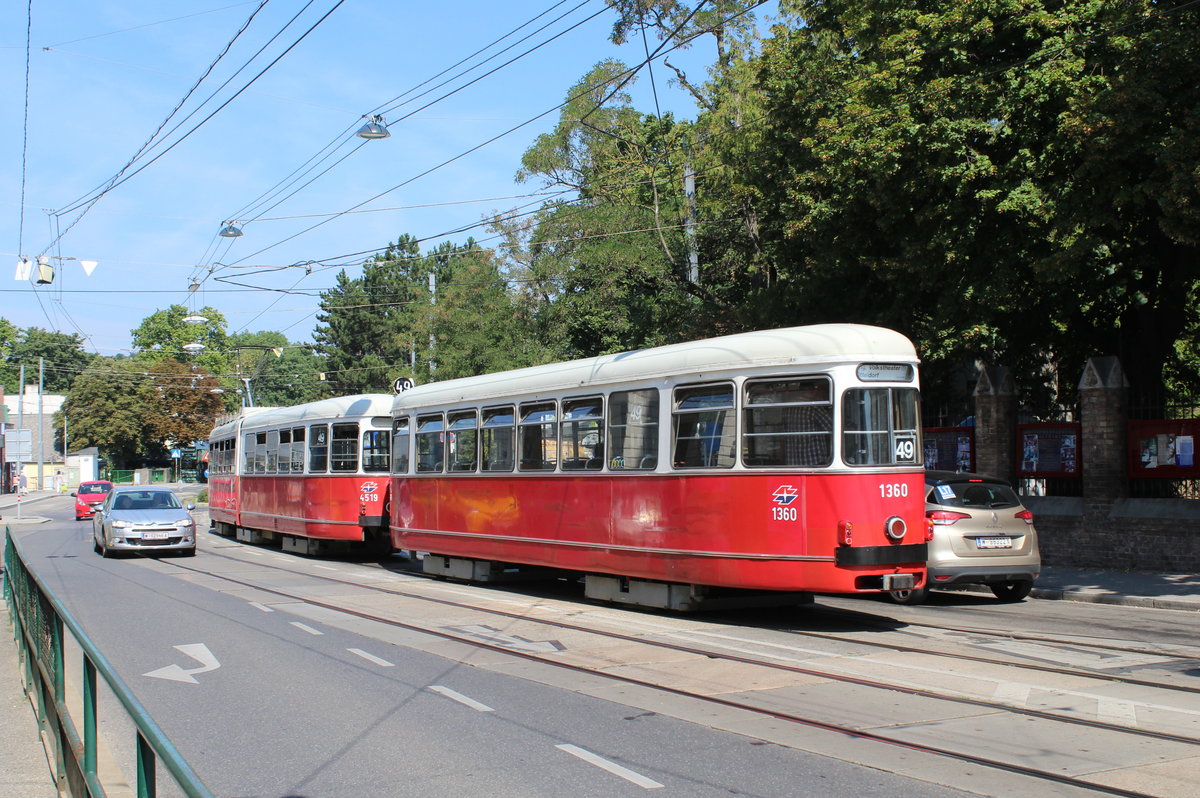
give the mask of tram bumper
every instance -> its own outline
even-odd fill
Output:
[[[927,557],[927,544],[923,542],[915,544],[858,547],[848,546],[839,547],[835,551],[835,564],[840,567],[859,566],[883,566],[917,564],[924,569]]]

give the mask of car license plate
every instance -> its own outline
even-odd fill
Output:
[[[1008,537],[981,537],[977,539],[977,547],[981,549],[1011,549],[1013,546],[1012,538]]]
[[[160,540],[167,539],[170,534],[166,531],[142,531],[142,538],[150,540]]]

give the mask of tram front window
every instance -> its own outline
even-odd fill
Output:
[[[860,388],[846,391],[843,398],[843,458],[848,465],[871,465],[916,464],[920,462],[921,450],[919,436],[919,395],[917,389],[897,388]]]

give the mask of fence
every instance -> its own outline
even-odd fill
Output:
[[[72,796],[103,796],[130,791],[121,769],[118,735],[100,735],[102,724],[115,729],[123,716],[134,725],[124,737],[130,744],[127,769],[134,774],[137,798],[157,798],[159,775],[168,775],[183,795],[206,798],[212,795],[179,754],[62,603],[28,570],[7,527],[3,594],[10,611],[27,693],[36,698],[38,720],[45,740],[50,747],[60,792]],[[105,709],[112,708],[113,719],[100,713],[99,674],[115,700],[105,702]],[[68,650],[79,658],[79,683],[69,683]]]

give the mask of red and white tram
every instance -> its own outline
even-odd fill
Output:
[[[896,332],[871,326],[834,324],[762,331],[430,384],[399,393],[392,408],[391,533],[394,548],[426,552],[425,571],[469,579],[501,574],[513,563],[585,573],[589,597],[685,609],[733,589],[765,591],[862,592],[918,587],[923,583],[926,552],[916,351],[909,340]]]
[[[249,408],[231,420],[216,427],[210,436],[209,501],[212,526],[218,533],[250,542],[280,541],[286,550],[308,553],[356,544],[390,552],[385,509],[389,484],[390,395],[380,394],[342,397],[284,408]]]

